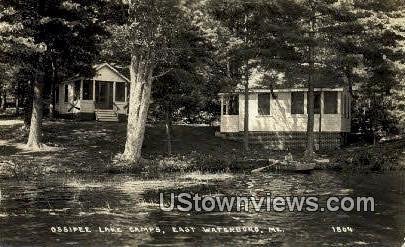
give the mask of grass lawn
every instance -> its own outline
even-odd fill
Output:
[[[111,171],[114,157],[123,151],[126,137],[126,123],[118,123],[83,122],[63,120],[44,122],[43,140],[46,146],[42,151],[33,151],[25,149],[25,144],[27,137],[27,131],[22,130],[23,122],[18,120],[2,120],[0,126],[0,175],[8,177],[25,176],[54,173],[101,173]],[[263,160],[283,158],[287,151],[272,151],[264,149],[260,146],[252,146],[251,151],[246,154],[242,149],[242,143],[223,139],[214,136],[216,129],[212,127],[174,126],[173,133],[173,154],[170,158],[166,154],[165,132],[163,126],[148,126],[146,131],[143,152],[143,157],[151,161],[139,167],[140,171],[191,171],[215,172],[222,171],[247,171],[262,165],[258,162],[251,162],[251,160]],[[339,167],[354,169],[369,169],[380,170],[403,169],[405,165],[405,142],[401,141],[384,145],[372,146],[353,147],[330,153],[325,153],[319,156],[329,159],[328,165],[337,163]],[[300,159],[302,152],[295,152],[293,158]]]
[[[114,156],[123,151],[126,137],[126,123],[83,122],[63,120],[53,121],[44,121],[43,128],[43,141],[46,146],[44,150],[38,151],[27,150],[24,145],[27,139],[26,131],[21,130],[23,123],[19,121],[11,121],[0,124],[0,163],[3,167],[2,172],[10,175],[48,173],[56,172],[69,173],[100,172],[108,171],[111,167]],[[215,136],[215,127],[173,126],[173,132],[172,157],[167,157],[166,152],[165,132],[163,126],[148,126],[146,131],[143,152],[144,159],[157,161],[153,163],[162,166],[158,169],[178,171],[183,170],[200,170],[219,169],[218,165],[236,160],[259,158],[267,159],[271,156],[282,156],[286,152],[271,152],[259,146],[252,148],[254,150],[244,155],[242,149],[242,143],[223,139]],[[204,162],[210,163],[206,168]]]

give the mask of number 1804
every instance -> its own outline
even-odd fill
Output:
[[[333,232],[338,233],[352,233],[354,231],[352,227],[344,226],[333,226],[331,227]]]

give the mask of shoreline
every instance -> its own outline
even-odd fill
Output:
[[[303,161],[303,151],[277,151],[267,150],[260,146],[252,146],[252,150],[248,153],[243,152],[241,143],[220,138],[215,136],[215,128],[204,126],[173,126],[176,140],[173,144],[173,153],[170,157],[166,153],[164,139],[165,135],[164,128],[159,125],[148,125],[143,149],[144,155],[141,165],[125,165],[114,159],[122,151],[125,140],[126,131],[125,124],[117,123],[82,122],[60,120],[44,121],[44,144],[46,148],[41,150],[28,150],[23,147],[26,140],[26,132],[20,120],[10,120],[12,124],[8,125],[4,124],[0,125],[0,178],[31,178],[37,176],[52,174],[125,174],[188,173],[195,172],[218,173],[222,172],[243,173],[249,173],[255,169],[269,165],[269,159],[282,160],[291,153],[295,161]],[[329,170],[347,172],[377,172],[405,170],[405,140],[400,140],[393,142],[374,145],[355,145],[332,151],[319,152],[316,157],[316,170]]]

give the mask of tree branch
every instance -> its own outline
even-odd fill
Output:
[[[169,69],[155,76],[153,76],[153,80],[157,79],[158,78],[162,77],[171,72],[175,69],[172,68],[170,69]]]

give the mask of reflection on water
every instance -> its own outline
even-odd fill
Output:
[[[380,174],[344,174],[329,172],[315,172],[309,175],[299,174],[272,174],[224,176],[224,179],[206,179],[192,180],[193,177],[165,176],[156,180],[144,181],[140,178],[128,176],[98,177],[94,178],[51,177],[36,181],[0,181],[1,196],[0,205],[0,246],[113,246],[158,245],[236,245],[260,244],[275,246],[343,246],[365,245],[374,246],[400,246],[405,236],[405,224],[404,173]],[[314,213],[302,212],[282,212],[200,213],[162,212],[156,204],[159,199],[159,192],[192,192],[202,194],[245,195],[264,196],[268,193],[283,196],[294,195],[319,196],[324,199],[328,196],[374,196],[376,203],[376,212],[318,212]],[[219,226],[255,226],[265,229],[278,226],[286,232],[280,233],[214,233],[203,233],[199,231],[186,233],[172,233],[170,226],[214,227]],[[94,231],[90,233],[51,233],[51,226],[88,226]],[[161,227],[166,233],[151,231],[131,233],[128,229],[132,227],[149,227]],[[354,233],[334,233],[330,226],[350,226],[354,228]],[[124,230],[120,233],[100,233],[95,231],[100,227],[119,227]]]

